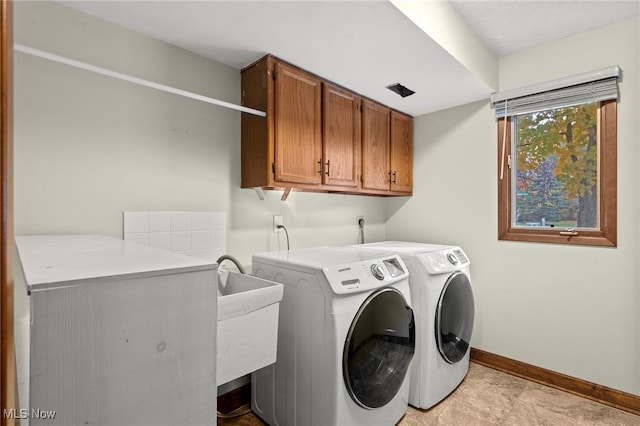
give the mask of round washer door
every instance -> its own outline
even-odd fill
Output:
[[[402,386],[415,350],[415,327],[413,311],[407,304],[403,294],[393,288],[385,288],[369,296],[355,316],[348,333],[343,352],[343,376],[349,394],[356,403],[365,408],[376,408],[384,406],[392,400]]]
[[[438,350],[446,362],[453,364],[463,359],[469,348],[474,322],[474,302],[471,284],[466,274],[458,271],[451,275],[444,285],[436,310],[435,328]]]

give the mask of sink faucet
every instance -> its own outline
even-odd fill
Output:
[[[220,264],[223,260],[228,260],[235,264],[236,267],[240,273],[244,274],[246,273],[244,269],[236,258],[230,255],[225,254],[225,255],[220,256],[216,261],[216,263]]]

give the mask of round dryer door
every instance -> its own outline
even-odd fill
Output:
[[[463,359],[469,348],[474,322],[474,302],[471,284],[466,274],[457,271],[449,277],[445,284],[438,303],[436,312],[435,331],[439,352],[446,362],[453,364]]]
[[[371,295],[363,304],[355,316],[348,333],[343,352],[343,372],[345,384],[352,399],[361,406],[367,408],[376,408],[384,406],[392,400],[402,386],[415,350],[415,328],[413,311],[407,304],[405,298],[397,289],[385,288]]]

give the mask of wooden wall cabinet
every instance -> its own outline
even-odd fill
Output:
[[[402,195],[411,195],[412,191],[413,137],[412,117],[396,112],[384,106],[371,101],[365,100],[363,104],[362,120],[363,124],[362,137],[362,185],[361,192],[368,193]]]
[[[260,187],[267,189],[286,189],[285,195],[292,188],[299,190],[381,195],[410,195],[412,182],[412,119],[373,102],[364,100],[357,94],[333,84],[269,55],[242,70],[242,105],[267,112],[267,117],[258,117],[243,112],[241,120],[241,188]]]
[[[274,78],[275,90],[274,127],[275,161],[274,166],[276,182],[287,183],[318,184],[322,183],[322,152],[321,81],[310,74],[304,72],[281,63],[275,62],[274,67]]]
[[[295,184],[318,185],[322,183],[322,126],[321,116],[322,84],[320,79],[308,73],[277,61],[272,57],[267,57],[242,72],[242,104],[267,112],[267,118],[254,116],[243,113],[241,119],[242,147],[241,159],[242,163],[241,187],[286,187]]]
[[[359,181],[359,170],[361,130],[360,97],[353,93],[332,85],[325,83],[323,93],[323,159],[325,168],[323,176],[323,185],[341,187],[357,192]]]
[[[412,117],[399,113],[395,111],[391,111],[391,132],[390,149],[391,191],[401,193],[411,193],[413,186],[413,122]]]
[[[362,166],[362,191],[389,191],[391,178],[390,163],[390,109],[386,107],[370,101],[366,100],[363,103],[362,120],[363,120],[362,143],[362,151],[363,155]]]

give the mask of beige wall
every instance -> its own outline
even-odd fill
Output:
[[[624,72],[620,87],[618,149],[618,248],[600,248],[497,241],[497,138],[495,120],[489,102],[480,102],[419,117],[415,119],[414,196],[411,200],[388,200],[387,238],[419,240],[461,245],[468,253],[472,262],[472,278],[476,299],[476,322],[472,344],[480,349],[631,393],[640,394],[640,233],[639,117],[640,71],[639,22],[637,18],[500,59],[500,89],[507,89],[618,64]]]
[[[363,197],[328,194],[292,193],[286,202],[280,202],[281,192],[267,192],[267,199],[261,202],[252,189],[240,189],[240,113],[95,74],[17,52],[15,56],[15,205],[17,234],[50,233],[98,233],[122,238],[122,212],[140,210],[226,211],[229,252],[249,264],[251,253],[285,248],[285,238],[272,233],[272,215],[283,215],[293,248],[332,244],[357,243],[356,215],[365,215],[367,240],[384,238],[384,199],[377,197]],[[15,6],[15,38],[18,43],[139,77],[238,104],[240,100],[240,71],[77,12],[54,3],[17,2]]]

